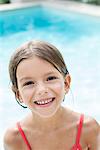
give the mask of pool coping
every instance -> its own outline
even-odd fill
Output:
[[[90,4],[86,4],[81,2],[72,1],[66,0],[67,1],[63,0],[62,1],[58,0],[54,0],[56,1],[50,0],[52,1],[39,0],[35,1],[37,0],[34,0],[34,2],[30,2],[18,3],[2,4],[0,6],[0,12],[7,11],[11,10],[24,8],[38,5],[45,6],[53,7],[53,8],[57,9],[57,8],[61,9],[66,10],[77,12],[84,14],[95,16],[100,17],[100,6]]]

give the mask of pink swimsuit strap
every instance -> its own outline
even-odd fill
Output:
[[[80,118],[80,120],[78,126],[78,130],[77,128],[78,132],[77,133],[75,145],[73,146],[72,150],[82,150],[82,148],[80,144],[80,139],[83,125],[84,117],[83,113]]]
[[[78,126],[78,130],[77,128],[78,132],[77,133],[75,145],[73,146],[72,150],[82,150],[80,143],[80,138],[82,130],[83,123],[84,117],[83,113],[80,118],[80,120]],[[24,141],[27,146],[28,150],[32,150],[32,149],[28,141],[24,132],[21,127],[20,122],[18,122],[17,125],[19,131]]]
[[[20,133],[22,137],[22,138],[27,146],[28,150],[32,150],[30,145],[28,141],[24,132],[21,127],[20,122],[17,122],[17,126]]]

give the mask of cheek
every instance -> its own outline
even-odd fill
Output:
[[[34,92],[32,89],[28,90],[27,88],[27,90],[25,89],[23,90],[21,90],[20,95],[21,93],[21,97],[24,103],[26,103],[31,100],[32,96],[33,96]]]
[[[55,84],[54,83],[53,88],[56,92],[56,93],[60,94],[59,95],[64,93],[64,83],[60,82],[59,82]]]

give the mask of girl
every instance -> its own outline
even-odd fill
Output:
[[[93,118],[85,116],[62,106],[61,104],[65,96],[68,92],[70,88],[71,78],[64,61],[60,53],[57,48],[50,44],[42,41],[32,41],[25,44],[15,51],[15,52],[11,58],[10,62],[9,67],[10,78],[12,83],[12,89],[15,94],[16,99],[19,104],[23,107],[28,107],[31,111],[31,113],[27,115],[24,119],[17,123],[11,128],[6,131],[4,138],[4,146],[5,150],[100,150],[100,137],[99,139],[100,132],[100,128],[97,122]]]

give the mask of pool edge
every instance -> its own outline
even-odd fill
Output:
[[[45,1],[39,0],[37,1],[31,2],[17,3],[7,4],[1,5],[0,12],[11,10],[24,8],[29,7],[35,6],[38,5],[45,6],[49,6],[54,8],[57,9],[57,8],[65,10],[69,10],[74,12],[78,12],[84,14],[95,16],[100,17],[100,6],[92,5],[79,2],[71,1],[56,1],[56,3],[53,1]]]

